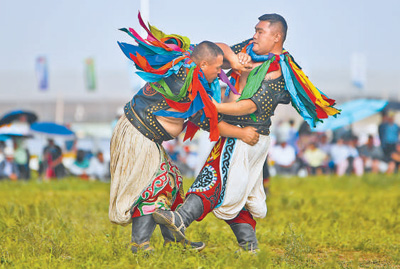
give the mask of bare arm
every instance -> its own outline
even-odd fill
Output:
[[[244,142],[252,146],[256,144],[257,143],[259,139],[259,135],[256,131],[256,128],[252,127],[245,127],[243,128],[229,124],[223,121],[222,121],[218,123],[218,127],[220,132],[220,136],[227,137],[237,138],[240,139]]]
[[[217,103],[217,102],[213,100],[214,104],[216,107],[218,112],[222,114],[237,116],[250,114],[256,111],[258,109],[257,108],[256,104],[252,101],[248,99],[244,100],[241,100],[237,102],[223,103]]]
[[[252,68],[252,65],[251,58],[248,54],[244,53],[241,53],[235,54],[232,50],[227,44],[223,43],[215,43],[223,50],[224,54],[224,60],[222,68],[227,69],[231,68],[237,70],[247,70]]]
[[[216,45],[220,47],[222,50],[224,54],[224,60],[222,68],[225,69],[227,69],[231,68],[233,62],[233,66],[237,60],[237,56],[227,44],[223,43],[216,43]]]

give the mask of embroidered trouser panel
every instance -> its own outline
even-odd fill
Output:
[[[126,117],[122,116],[118,122],[114,130],[110,145],[111,155],[110,169],[111,175],[110,193],[109,216],[111,222],[122,225],[126,225],[132,221],[132,215],[137,216],[150,214],[158,207],[169,209],[173,209],[182,202],[183,193],[182,186],[182,177],[177,167],[173,164],[161,145],[151,141],[139,132],[129,121]]]
[[[158,174],[149,185],[141,194],[132,206],[132,218],[140,216],[152,214],[156,209],[175,210],[183,203],[183,197],[182,178],[177,167],[172,164],[170,160],[166,160],[162,162],[159,169]]]
[[[218,142],[214,146],[196,180],[189,189],[187,195],[192,194],[198,195],[202,200],[204,208],[202,216],[198,220],[202,219],[211,211],[219,218],[225,220],[230,220],[237,217],[242,209],[246,208],[253,217],[260,218],[265,217],[267,210],[263,185],[262,171],[268,150],[270,140],[268,136],[260,135],[260,141],[254,146],[249,146],[239,139],[221,137]]]

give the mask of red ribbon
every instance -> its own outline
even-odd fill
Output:
[[[189,121],[188,121],[184,124],[186,124],[186,130],[185,135],[183,141],[186,141],[188,139],[192,140],[194,136],[200,128],[193,123]]]
[[[216,141],[219,139],[218,118],[218,114],[217,110],[215,106],[212,102],[203,86],[200,81],[198,77],[200,74],[202,77],[199,66],[194,69],[193,76],[192,85],[192,90],[194,97],[196,96],[197,92],[199,93],[202,100],[204,104],[204,108],[203,109],[205,113],[205,116],[209,118],[210,126],[210,140],[212,141]]]

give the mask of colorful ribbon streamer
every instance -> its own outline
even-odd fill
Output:
[[[193,47],[187,37],[176,35],[167,35],[155,27],[150,25],[147,27],[143,21],[139,12],[138,17],[140,25],[145,29],[148,35],[146,39],[142,38],[133,28],[128,29],[124,28],[120,29],[132,37],[136,41],[137,45],[117,42],[121,49],[126,56],[135,63],[136,68],[138,69],[137,74],[146,81],[157,91],[163,95],[170,107],[175,109],[179,112],[164,111],[166,110],[154,112],[155,115],[180,118],[187,118],[202,110],[202,120],[207,117],[210,123],[210,141],[217,141],[219,137],[218,122],[218,114],[216,109],[209,96],[220,102],[221,98],[219,80],[215,79],[210,86],[200,68],[190,59],[191,51]],[[173,94],[163,79],[179,72],[182,68],[186,68],[187,76],[184,85],[178,94]],[[195,132],[193,125],[187,125],[187,131],[192,138]],[[185,103],[179,102],[185,96],[189,96],[190,102]],[[162,87],[157,87],[152,83],[157,83]]]
[[[292,56],[285,50],[279,55],[270,54],[266,55],[257,55],[252,51],[253,44],[249,44],[242,49],[242,52],[248,53],[251,57],[253,61],[258,62],[264,61],[264,63],[252,70],[249,75],[245,86],[238,101],[241,100],[251,98],[258,90],[267,73],[281,69],[285,82],[285,88],[289,93],[291,97],[293,106],[303,118],[311,127],[315,127],[317,122],[322,122],[322,119],[339,114],[341,110],[334,108],[335,100],[330,99],[311,83],[308,78],[294,60]],[[231,76],[231,81],[234,86],[239,78],[239,74],[234,72]]]

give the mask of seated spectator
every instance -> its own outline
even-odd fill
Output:
[[[325,165],[328,158],[327,154],[316,146],[316,143],[311,143],[309,145],[304,152],[303,157],[304,160],[309,174],[316,175],[320,175],[324,173],[325,171]]]
[[[88,170],[89,166],[89,161],[86,157],[86,155],[85,151],[81,150],[78,150],[76,156],[76,158],[74,162],[69,168],[69,172],[73,175],[79,177],[83,179],[87,179],[89,178],[87,170]]]
[[[18,167],[19,173],[19,178],[27,180],[30,179],[30,167],[29,169],[30,155],[29,150],[25,147],[24,142],[25,141],[21,138],[17,137],[13,139],[14,149],[14,159]]]
[[[14,160],[14,152],[12,148],[5,148],[4,151],[5,159],[1,162],[0,163],[0,179],[8,178],[14,181],[18,179],[19,174],[17,165]]]
[[[91,158],[87,172],[89,176],[90,179],[96,179],[102,181],[106,181],[109,177],[109,163],[105,162],[104,158],[103,153],[99,151],[95,156]]]
[[[324,132],[319,138],[318,145],[317,147],[322,150],[325,154],[329,155],[332,144],[328,142],[328,137]]]
[[[354,171],[356,175],[363,175],[363,170],[362,161],[358,154],[358,152],[355,147],[354,141],[348,140],[348,142],[346,145],[343,138],[339,138],[336,143],[332,145],[330,154],[333,162],[335,171],[338,176],[343,176],[350,167],[350,171]]]
[[[366,144],[362,145],[358,150],[361,158],[362,158],[364,166],[364,171],[369,171],[373,173],[378,173],[379,169],[380,161],[383,160],[384,156],[383,152],[381,148],[382,147],[376,146],[374,144],[374,140],[372,135],[369,135]]]
[[[387,173],[389,174],[393,174],[394,172],[398,172],[400,167],[400,143],[397,143],[395,149],[391,154],[391,160],[390,160]]]
[[[354,136],[349,137],[349,138],[346,142],[349,148],[349,152],[348,163],[347,173],[350,174],[354,173],[358,176],[362,176],[364,172],[362,159],[361,158],[358,151],[357,147],[358,141],[358,137],[353,135]]]
[[[335,173],[340,176],[344,175],[347,169],[348,165],[348,158],[350,155],[350,153],[347,145],[344,144],[344,142],[343,138],[339,138],[336,143],[331,146],[331,151],[330,153],[334,167]]]
[[[286,141],[282,141],[277,145],[272,148],[270,157],[273,162],[274,162],[274,166],[277,174],[286,175],[293,175],[297,174],[298,166],[297,168],[295,150],[292,146],[288,145]]]

